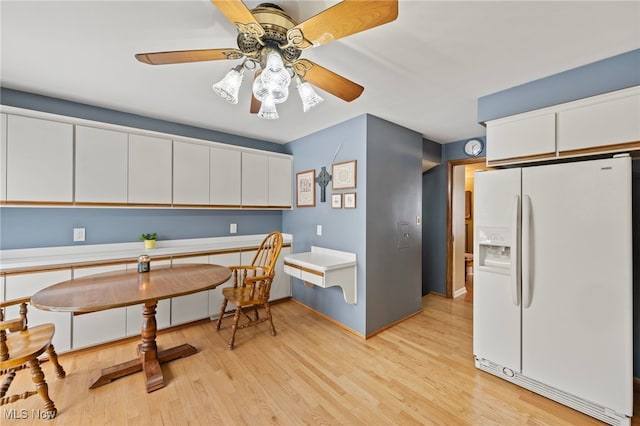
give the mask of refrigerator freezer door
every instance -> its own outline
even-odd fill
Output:
[[[530,207],[523,203],[523,230],[523,266],[523,275],[528,271],[530,306],[524,305],[522,312],[522,373],[526,376],[576,396],[630,416],[632,412],[632,290],[631,164],[629,157],[524,168],[522,172],[522,198],[530,198]]]
[[[514,200],[518,200],[521,188],[520,168],[476,173],[474,179],[474,257],[478,259],[474,264],[474,318],[473,343],[474,355],[479,359],[489,360],[515,372],[520,372],[521,318],[519,295],[519,289],[513,289],[512,265],[518,263],[517,246],[518,238],[516,229],[519,224],[518,209],[514,207]]]

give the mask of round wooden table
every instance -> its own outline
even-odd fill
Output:
[[[164,299],[212,289],[228,280],[232,272],[227,268],[219,265],[203,264],[180,264],[178,265],[152,267],[150,272],[142,273],[135,271],[120,271],[103,273],[61,282],[43,289],[31,297],[32,305],[43,310],[65,312],[85,313],[143,303],[142,341],[138,348],[139,358],[104,369],[100,373],[92,382],[90,388],[101,386],[121,377],[140,371],[145,373],[147,393],[165,386],[160,363],[191,355],[197,352],[196,348],[188,344],[161,351],[157,351],[156,336],[157,330],[155,314],[158,301]]]

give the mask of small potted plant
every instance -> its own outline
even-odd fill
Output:
[[[147,234],[142,234],[139,239],[144,242],[145,246],[145,249],[151,249],[155,248],[155,245],[157,237],[157,233],[149,233]]]

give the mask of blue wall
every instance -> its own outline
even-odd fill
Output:
[[[640,48],[632,51],[537,80],[482,97],[478,99],[478,122],[482,123],[491,120],[584,98],[640,85]]]
[[[0,249],[8,249],[125,242],[136,241],[140,233],[159,232],[159,239],[180,239],[224,236],[229,235],[229,223],[238,223],[238,235],[266,233],[282,229],[282,215],[281,211],[237,210],[143,209],[81,208],[38,208],[0,207]],[[276,152],[286,152],[282,145],[150,118],[10,89],[0,88],[0,102],[5,105],[148,130]],[[72,238],[73,227],[86,227],[86,241],[82,243],[73,243]]]
[[[446,295],[446,278],[447,250],[446,241],[447,231],[448,161],[469,158],[464,152],[465,140],[447,144],[442,146],[441,164],[429,170],[422,175],[423,193],[423,235],[422,268],[423,273],[422,282],[422,295],[432,292]],[[485,141],[485,137],[476,137],[480,139]],[[484,150],[479,156],[485,156]]]
[[[294,253],[308,251],[312,245],[355,253],[357,257],[357,305],[346,304],[341,288],[305,287],[300,280],[294,280],[293,289],[294,298],[363,335],[369,335],[421,310],[420,277],[421,245],[420,231],[415,222],[415,217],[421,215],[421,184],[422,138],[418,133],[369,115],[358,117],[287,144],[294,157],[294,172],[315,169],[316,175],[324,165],[329,172],[333,155],[340,146],[335,162],[357,160],[357,189],[336,192],[357,192],[357,209],[331,209],[329,202],[320,203],[320,193],[316,193],[316,207],[295,209],[283,212],[283,231],[294,235],[293,246]],[[408,221],[413,238],[408,249],[397,249],[396,231],[398,221]],[[316,225],[323,225],[323,236],[316,236]],[[332,191],[328,185],[327,201]]]
[[[293,252],[309,252],[311,245],[354,253],[357,257],[357,304],[353,305],[347,304],[344,300],[342,289],[336,286],[324,289],[317,287],[307,288],[300,280],[294,279],[292,289],[294,298],[322,313],[342,323],[361,334],[365,334],[366,292],[366,238],[365,231],[367,192],[366,132],[367,116],[363,115],[286,144],[287,148],[294,157],[294,175],[299,172],[315,169],[316,177],[323,165],[330,174],[332,159],[340,145],[340,150],[333,162],[357,160],[357,168],[356,209],[332,209],[330,205],[331,183],[327,186],[327,202],[321,203],[319,187],[316,183],[316,206],[296,208],[283,212],[283,232],[293,234]],[[323,236],[316,236],[316,225],[323,225]]]
[[[278,211],[255,211],[167,209],[91,208],[32,208],[4,207],[0,210],[0,250],[12,249],[92,244],[120,243],[138,241],[139,234],[157,232],[160,240],[229,236],[229,225],[236,222],[238,229],[238,235],[265,234],[282,228],[282,213]],[[74,227],[86,228],[86,241],[73,243],[72,238]]]

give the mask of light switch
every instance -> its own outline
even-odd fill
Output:
[[[317,225],[316,230],[316,232],[317,236],[321,236],[322,234],[322,225]]]

